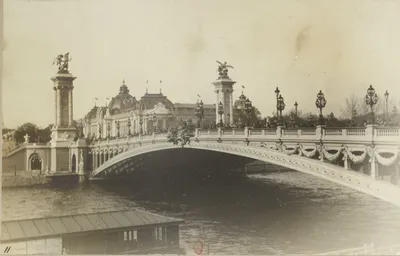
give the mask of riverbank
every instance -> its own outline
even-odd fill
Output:
[[[48,180],[43,174],[38,171],[17,171],[16,173],[6,172],[2,173],[2,188],[22,187],[26,187],[36,185],[48,184]]]

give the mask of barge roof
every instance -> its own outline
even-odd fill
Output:
[[[184,222],[182,219],[173,218],[160,215],[137,209],[130,210],[103,212],[61,216],[28,219],[16,220],[2,221],[2,225],[1,242],[20,241],[53,237],[58,237],[71,234],[88,233],[95,233],[114,230],[122,230],[128,228],[146,228],[147,226],[178,225]]]

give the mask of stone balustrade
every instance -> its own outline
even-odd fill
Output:
[[[276,129],[251,129],[247,128],[243,129],[223,129],[219,128],[216,130],[204,130],[196,129],[195,136],[199,138],[214,137],[216,136],[221,137],[251,138],[265,140],[286,140],[302,142],[305,141],[322,141],[343,143],[344,142],[350,143],[352,142],[370,144],[396,145],[400,146],[400,128],[383,128],[371,126],[368,126],[364,128],[327,128],[322,126],[318,126],[315,128],[296,129],[280,127]]]
[[[209,139],[222,138],[243,139],[266,141],[279,141],[279,140],[295,142],[321,142],[333,143],[337,142],[338,144],[347,143],[367,144],[400,146],[400,128],[385,128],[370,126],[363,128],[327,128],[320,125],[315,128],[306,128],[298,129],[279,127],[275,129],[266,128],[256,129],[247,128],[243,129],[233,128],[221,128],[209,130],[196,129],[194,137],[197,138]],[[94,143],[95,146],[102,146],[127,143],[135,141],[150,142],[153,140],[165,140],[167,133],[161,133],[157,134],[153,134],[101,140]]]

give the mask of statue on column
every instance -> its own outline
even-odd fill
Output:
[[[228,75],[228,68],[234,68],[233,66],[229,65],[228,65],[226,61],[223,63],[219,61],[215,61],[219,64],[218,69],[219,77],[217,78],[229,78]]]
[[[68,69],[69,63],[72,59],[69,56],[69,52],[64,54],[59,54],[55,59],[53,62],[53,65],[57,65],[58,67],[58,73],[68,73]]]
[[[29,139],[30,137],[27,133],[24,137],[25,140],[24,143],[29,143]]]

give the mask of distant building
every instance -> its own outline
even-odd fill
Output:
[[[104,138],[109,137],[133,135],[141,133],[145,134],[149,133],[166,131],[171,127],[176,126],[179,121],[187,121],[192,120],[193,124],[197,122],[196,111],[196,103],[191,104],[181,103],[172,103],[160,90],[160,93],[145,93],[138,101],[130,92],[124,81],[117,95],[111,99],[107,106],[102,107],[96,106],[89,111],[84,119],[84,133],[85,137],[89,136],[100,137]],[[216,113],[215,104],[204,104],[204,115],[202,125],[206,126],[215,124]]]

